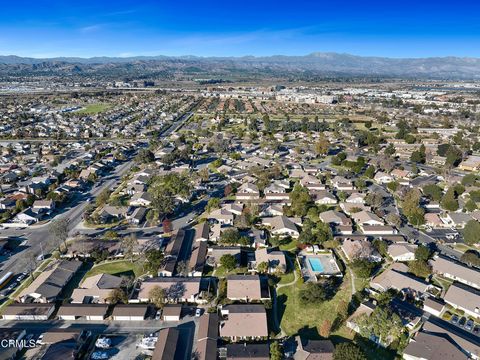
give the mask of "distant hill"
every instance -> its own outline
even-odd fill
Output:
[[[189,76],[218,77],[231,78],[259,76],[264,77],[293,77],[306,79],[318,76],[356,76],[443,79],[455,79],[476,80],[480,79],[480,58],[443,57],[421,58],[406,58],[364,57],[346,54],[318,52],[303,56],[285,56],[279,55],[264,57],[245,56],[241,57],[207,57],[185,56],[176,57],[160,56],[114,57],[101,57],[87,58],[65,57],[38,59],[13,56],[0,56],[0,75],[30,76],[35,75],[53,75],[57,76],[70,75],[82,76],[95,75],[112,77],[119,76],[136,76],[141,75],[162,78],[168,78],[176,74],[184,74]]]

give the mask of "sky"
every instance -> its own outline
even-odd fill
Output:
[[[315,52],[335,52],[366,56],[409,57],[458,56],[463,57],[480,57],[480,1],[410,0],[396,1],[342,0],[277,0],[201,1],[179,0],[175,1],[125,0],[70,1],[66,0],[0,1],[0,55],[15,55],[41,58],[64,56],[92,57],[97,56],[152,56],[159,55],[236,56],[303,55]]]

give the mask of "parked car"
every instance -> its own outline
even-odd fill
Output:
[[[203,309],[197,308],[195,312],[195,316],[198,317],[202,315],[202,310]]]
[[[467,320],[465,317],[461,317],[458,323],[459,325],[463,327],[465,324]]]
[[[160,320],[162,312],[162,310],[158,310],[156,313],[155,320]]]
[[[454,324],[458,323],[459,319],[460,318],[456,315],[453,315],[451,319],[451,323]]]
[[[474,322],[474,321],[470,319],[466,322],[465,327],[465,329],[469,331],[472,331],[473,330]]]
[[[478,336],[480,332],[480,326],[478,325],[474,327],[473,332],[474,334]]]

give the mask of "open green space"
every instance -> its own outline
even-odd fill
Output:
[[[95,104],[89,104],[87,105],[83,108],[75,112],[77,114],[91,115],[100,113],[109,110],[112,106],[111,104],[103,103],[99,103]]]
[[[136,262],[132,262],[128,260],[118,260],[99,264],[93,267],[84,277],[87,278],[98,274],[105,273],[119,276],[124,275],[129,276],[134,275],[136,278],[144,274],[146,272]]]

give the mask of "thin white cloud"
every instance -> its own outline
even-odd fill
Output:
[[[79,31],[84,34],[97,32],[98,31],[102,29],[103,25],[101,24],[93,24],[95,25],[91,25],[83,27],[80,28]]]

